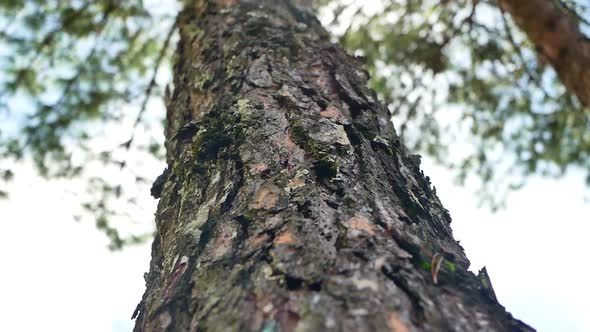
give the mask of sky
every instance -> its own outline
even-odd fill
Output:
[[[542,179],[538,177],[532,177],[523,189],[509,195],[505,209],[492,213],[486,208],[477,208],[477,200],[474,195],[476,187],[461,187],[453,183],[450,171],[426,161],[423,167],[437,189],[437,193],[453,219],[452,226],[455,238],[460,241],[472,263],[471,270],[475,272],[485,265],[499,301],[512,314],[540,331],[590,331],[590,319],[587,313],[590,285],[587,281],[590,270],[586,256],[590,251],[590,243],[587,239],[590,229],[590,205],[585,198],[589,192],[582,175],[574,172],[559,180]]]
[[[107,249],[108,240],[91,223],[77,222],[71,217],[77,205],[64,190],[66,183],[58,180],[47,181],[38,177],[31,165],[24,163],[9,188],[10,200],[0,200],[0,261],[3,265],[0,280],[0,311],[2,315],[2,330],[15,332],[42,331],[83,332],[103,331],[124,332],[132,330],[133,324],[130,317],[144,290],[143,273],[149,269],[150,243],[125,249],[121,252],[112,252]],[[581,175],[573,173],[560,180],[532,179],[524,189],[509,196],[506,209],[494,214],[485,209],[478,209],[473,188],[456,186],[449,172],[425,159],[423,165],[426,173],[430,176],[445,207],[450,210],[455,237],[460,241],[472,263],[473,272],[486,265],[499,300],[512,314],[540,331],[590,331],[590,320],[587,314],[587,302],[590,297],[590,285],[587,280],[590,269],[587,256],[590,246],[587,236],[590,232],[590,204],[583,199],[589,194]],[[145,204],[146,213],[155,211],[155,201]]]
[[[72,216],[77,207],[78,202],[72,200],[64,190],[65,181],[46,181],[38,177],[30,165],[21,165],[14,182],[9,186],[10,200],[0,200],[0,261],[3,265],[0,277],[0,311],[2,315],[2,331],[23,332],[34,331],[87,332],[122,331],[131,331],[133,325],[130,318],[143,293],[144,287],[143,273],[147,271],[150,257],[150,244],[127,248],[121,252],[112,252],[107,249],[108,241],[104,235],[98,231],[92,223],[76,222]],[[155,202],[145,209],[155,212]]]

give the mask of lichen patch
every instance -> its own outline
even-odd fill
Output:
[[[344,146],[350,146],[350,142],[343,126],[338,124],[333,123],[325,119],[321,119],[318,126],[318,132],[309,134],[311,138],[320,142],[330,144],[338,144]]]
[[[365,289],[369,289],[375,292],[378,292],[379,288],[377,282],[370,279],[363,278],[359,278],[353,277],[355,278],[350,279],[357,289],[361,290]]]
[[[213,203],[211,200],[204,205],[200,207],[196,217],[192,225],[196,227],[196,228],[200,228],[204,225],[208,218],[209,214],[209,212]]]
[[[194,240],[194,241],[198,242],[203,231],[200,230],[207,221],[209,217],[210,210],[214,205],[216,201],[217,196],[215,195],[212,199],[205,203],[206,204],[201,205],[194,220],[193,220],[186,225],[183,230],[183,233],[190,235]]]

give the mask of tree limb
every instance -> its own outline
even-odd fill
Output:
[[[559,1],[547,0],[499,0],[500,7],[511,15],[515,22],[527,35],[530,40],[535,46],[541,57],[554,68],[562,82],[570,92],[576,95],[582,106],[586,107],[590,106],[590,40],[581,32],[578,18],[571,14]]]

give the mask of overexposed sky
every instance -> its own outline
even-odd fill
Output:
[[[143,272],[147,271],[150,255],[150,244],[128,248],[121,252],[110,252],[107,248],[108,241],[104,235],[98,231],[92,223],[75,222],[72,216],[78,207],[79,202],[73,201],[66,191],[68,183],[64,181],[44,181],[37,176],[31,166],[27,165],[18,170],[15,180],[9,187],[10,200],[0,200],[0,261],[2,265],[0,277],[0,310],[3,319],[0,330],[15,332],[44,331],[79,332],[130,331],[132,327],[130,317],[144,290]],[[155,204],[144,208],[155,211]]]

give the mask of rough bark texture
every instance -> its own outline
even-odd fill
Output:
[[[329,37],[312,14],[284,0],[226,1],[196,1],[183,10],[179,23],[181,38],[178,46],[173,95],[169,97],[167,137],[168,168],[151,191],[161,198],[156,216],[157,233],[153,246],[150,272],[146,275],[147,290],[134,315],[139,314],[134,331],[531,331],[525,324],[512,318],[496,300],[486,275],[479,278],[467,271],[469,263],[460,245],[452,238],[449,215],[419,168],[419,156],[408,156],[395,133],[387,110],[366,87],[367,77],[360,62],[329,42]]]
[[[527,35],[530,40],[535,46],[542,58],[554,68],[563,84],[567,87],[569,91],[577,96],[582,105],[586,107],[590,106],[590,40],[580,31],[578,19],[561,5],[559,0],[499,0],[500,6],[511,15],[516,23]]]

